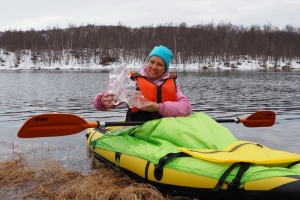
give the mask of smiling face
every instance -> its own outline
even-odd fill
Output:
[[[159,57],[155,56],[152,56],[149,60],[147,68],[147,72],[150,78],[155,80],[162,76],[166,70],[165,68],[165,64],[163,60]]]

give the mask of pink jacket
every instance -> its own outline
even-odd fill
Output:
[[[192,108],[189,99],[181,92],[179,83],[176,79],[177,95],[177,102],[173,102],[169,101],[161,103],[159,103],[159,114],[163,116],[164,117],[169,117],[186,116],[190,115],[192,112]],[[101,102],[101,98],[105,92],[104,92],[97,94],[94,98],[93,103],[95,108],[99,110],[108,110],[103,106]],[[152,81],[158,86],[162,84],[163,80],[164,79],[170,76],[170,74],[168,70],[167,72],[162,75],[158,80]],[[140,74],[144,76],[149,77],[146,70],[147,66],[148,65],[143,65],[139,71]]]

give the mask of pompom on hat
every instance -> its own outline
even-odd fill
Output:
[[[164,61],[166,70],[168,70],[170,65],[170,63],[173,57],[172,51],[166,47],[164,46],[155,46],[151,52],[150,53],[148,57],[148,62],[152,56],[157,56],[159,57]]]

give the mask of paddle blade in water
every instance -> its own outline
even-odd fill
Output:
[[[52,113],[48,114],[43,114],[37,115],[27,120],[21,128],[18,133],[18,137],[23,138],[46,137],[59,136],[75,134],[84,130],[91,127],[97,127],[97,122],[92,123],[88,123],[82,118],[75,115],[62,113]]]

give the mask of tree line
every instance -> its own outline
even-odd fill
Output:
[[[101,63],[101,58],[105,57],[109,57],[113,58],[117,61],[128,63],[135,61],[145,61],[149,53],[154,46],[161,45],[169,47],[173,52],[174,58],[173,63],[183,64],[200,63],[204,66],[208,66],[215,62],[221,62],[228,63],[233,60],[237,62],[241,59],[247,57],[248,60],[258,60],[263,64],[268,61],[273,61],[275,66],[280,61],[288,63],[295,59],[300,63],[300,29],[287,24],[284,28],[280,29],[271,25],[265,25],[261,26],[255,25],[248,27],[232,25],[231,23],[223,23],[215,24],[213,23],[188,26],[185,23],[175,26],[171,23],[157,26],[144,26],[137,28],[132,28],[119,24],[115,26],[103,26],[89,25],[76,27],[76,25],[70,25],[65,29],[55,27],[37,31],[33,29],[25,31],[9,30],[0,33],[0,48],[4,49],[8,52],[14,52],[16,63],[20,61],[26,50],[30,50],[31,54],[31,59],[35,61],[40,61],[50,65],[55,62],[60,62],[67,65],[73,59],[80,63],[85,63],[94,62],[98,64]]]

